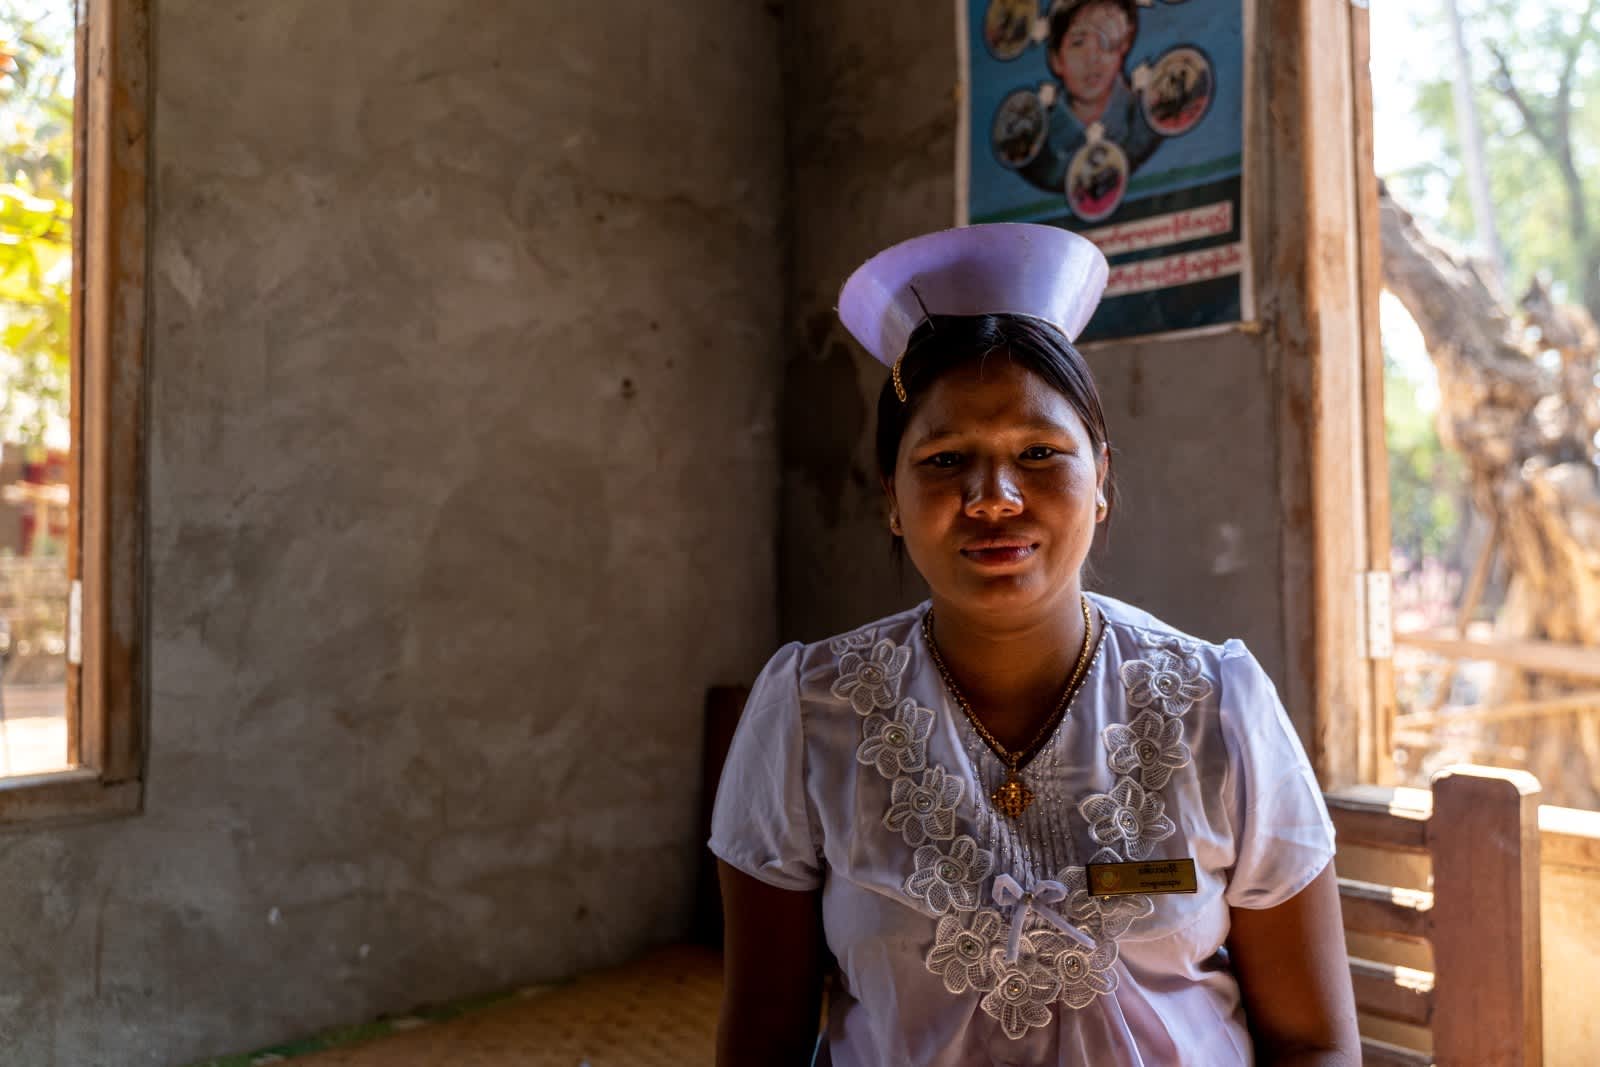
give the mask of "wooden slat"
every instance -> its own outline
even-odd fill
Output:
[[[1552,866],[1561,866],[1580,870],[1600,872],[1600,812],[1541,805],[1539,812],[1541,867],[1547,870]]]
[[[1429,919],[1433,904],[1433,893],[1425,891],[1382,885],[1340,877],[1338,881],[1345,929],[1356,932],[1412,942],[1427,942],[1429,934]]]
[[[1522,640],[1477,640],[1460,638],[1448,631],[1447,632],[1397,633],[1395,639],[1397,644],[1458,659],[1477,660],[1508,664],[1534,673],[1600,682],[1600,651],[1589,647],[1551,642]]]
[[[716,686],[706,693],[702,749],[701,812],[699,839],[702,843],[709,839],[716,792],[731,744],[750,691],[742,686]],[[715,860],[708,847],[701,845],[692,937],[698,943],[718,948],[722,946],[722,909]]]
[[[1388,1020],[1427,1027],[1432,1019],[1434,999],[1434,975],[1429,972],[1352,957],[1350,967],[1357,1005],[1360,1011]]]
[[[1370,787],[1346,787],[1326,794],[1329,811],[1335,825],[1339,844],[1425,854],[1428,848],[1426,829],[1432,803],[1425,790]]]
[[[69,581],[82,578],[82,468],[84,437],[83,371],[84,359],[84,297],[86,290],[84,226],[88,181],[73,180],[72,275],[70,302],[69,357],[70,388],[68,405],[71,448],[68,470],[69,497],[66,566]],[[82,762],[81,664],[68,659],[65,671],[65,700],[67,736],[67,764],[76,767]],[[90,82],[88,22],[80,6],[75,35],[75,91],[81,93]],[[88,154],[88,124],[83,100],[74,102],[74,165],[81,171]]]
[[[1446,1064],[1494,1064],[1498,1067],[1537,1067],[1542,1061],[1538,781],[1524,772],[1478,767],[1454,767],[1435,776],[1432,789],[1436,811],[1428,826],[1434,877],[1433,954],[1439,979],[1434,1047],[1437,1059]]]
[[[1397,730],[1424,728],[1451,723],[1508,721],[1550,714],[1591,711],[1600,707],[1600,690],[1586,689],[1582,691],[1538,700],[1514,702],[1496,705],[1479,705],[1442,709],[1437,712],[1420,712],[1397,717],[1394,724]]]
[[[1433,1067],[1435,1060],[1431,1054],[1371,1038],[1362,1037],[1362,1067]]]

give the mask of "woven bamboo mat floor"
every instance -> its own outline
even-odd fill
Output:
[[[666,948],[622,968],[584,976],[568,984],[503,1001],[440,1023],[430,1023],[352,1046],[292,1057],[292,1067],[700,1067],[714,1062],[714,1032],[721,990],[721,956],[705,948],[687,945]]]

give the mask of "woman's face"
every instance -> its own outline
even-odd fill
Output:
[[[976,615],[1020,618],[1078,593],[1080,571],[1092,542],[1106,466],[1105,451],[1094,447],[1083,423],[1067,399],[1038,376],[999,353],[951,372],[930,387],[902,437],[893,480],[887,484],[893,526],[904,538],[907,551],[939,602]]]
[[[1114,4],[1092,4],[1079,10],[1049,60],[1050,67],[1062,81],[1070,98],[1077,103],[1098,103],[1107,99],[1120,74],[1131,43],[1131,26],[1125,13]]]

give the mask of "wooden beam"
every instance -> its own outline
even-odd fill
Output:
[[[1396,719],[1396,729],[1425,729],[1457,722],[1485,722],[1508,721],[1556,713],[1600,710],[1600,690],[1591,689],[1538,700],[1514,702],[1498,705],[1479,705],[1444,709],[1436,713],[1423,712],[1402,716]]]
[[[1375,130],[1370,62],[1370,12],[1364,4],[1347,4],[1350,21],[1356,247],[1358,266],[1356,309],[1360,319],[1360,373],[1362,385],[1359,418],[1362,426],[1367,537],[1365,568],[1371,572],[1390,572],[1392,548],[1387,434],[1385,421],[1384,364],[1379,312],[1382,287],[1381,237],[1378,184],[1375,168]],[[1397,774],[1389,741],[1396,704],[1392,656],[1367,658],[1370,711],[1361,717],[1357,760],[1362,782],[1391,783]]]
[[[1436,1056],[1442,1063],[1537,1067],[1542,1061],[1542,1037],[1538,782],[1525,772],[1471,766],[1447,769],[1433,778],[1434,816],[1427,825],[1433,865],[1435,902],[1430,931],[1438,983],[1434,1031]]]
[[[1362,1037],[1362,1067],[1433,1067],[1435,1060],[1431,1054],[1371,1038]]]
[[[1561,866],[1585,871],[1600,872],[1600,812],[1542,805],[1539,810],[1540,844],[1540,861],[1542,867]]]
[[[1434,1011],[1434,975],[1429,972],[1352,957],[1350,967],[1357,1005],[1360,1011],[1388,1020],[1426,1027],[1431,1023]]]
[[[1433,906],[1433,894],[1427,891],[1382,885],[1340,877],[1338,881],[1345,928],[1350,931],[1410,942],[1423,943],[1428,942],[1430,914]]]
[[[88,22],[85,5],[79,3],[74,38],[75,87],[74,118],[74,167],[78,171],[73,180],[72,265],[69,330],[69,431],[72,450],[68,465],[68,487],[69,497],[66,562],[70,598],[71,583],[82,579],[83,410],[84,382],[84,299],[86,290],[85,245],[86,195],[89,183],[80,176],[88,153],[88,126],[85,101],[90,78]],[[67,764],[76,767],[82,764],[81,641],[79,648],[69,650],[65,672],[65,713],[67,732]]]
[[[1460,638],[1448,632],[1396,633],[1396,644],[1457,659],[1481,660],[1511,665],[1533,673],[1600,682],[1600,651],[1585,646],[1526,640],[1500,640],[1488,641]]]
[[[1311,721],[1306,746],[1320,782],[1336,787],[1363,780],[1363,733],[1373,721],[1371,664],[1359,654],[1365,622],[1356,594],[1369,567],[1362,353],[1353,95],[1348,5],[1318,0],[1251,0],[1255,18],[1250,35],[1263,121],[1246,147],[1248,187],[1266,190],[1264,252],[1256,263],[1278,419],[1278,484],[1283,546],[1279,571],[1285,642],[1286,704],[1298,722]]]
[[[1370,786],[1355,786],[1329,792],[1325,796],[1341,847],[1348,845],[1414,853],[1427,853],[1427,824],[1432,808],[1431,798],[1427,790]]]
[[[87,125],[83,180],[88,185],[80,246],[85,262],[82,347],[81,486],[82,581],[81,762],[111,782],[137,780],[142,766],[145,698],[144,625],[145,434],[147,223],[149,148],[149,0],[107,0],[89,7],[87,41],[90,78],[79,90]]]
[[[1466,637],[1491,573],[1500,534],[1500,518],[1497,512],[1492,518],[1490,528],[1477,556],[1458,610],[1456,629],[1457,637]],[[1438,712],[1446,704],[1455,679],[1457,664],[1448,660],[1435,678],[1435,694],[1429,702],[1428,712]]]

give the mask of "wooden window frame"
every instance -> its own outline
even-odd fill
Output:
[[[1377,640],[1390,605],[1372,594],[1387,588],[1390,544],[1386,446],[1383,435],[1382,353],[1377,321],[1381,274],[1373,167],[1368,11],[1364,0],[1256,0],[1267,38],[1254,43],[1268,77],[1255,90],[1280,103],[1265,109],[1275,201],[1269,245],[1273,274],[1286,282],[1272,321],[1282,419],[1280,489],[1286,536],[1283,601],[1290,611],[1290,697],[1311,705],[1310,757],[1325,789],[1392,780],[1394,770],[1383,745],[1394,709],[1390,650]]]
[[[141,810],[147,684],[145,548],[146,534],[145,421],[150,50],[148,0],[77,0],[73,262],[70,516],[67,564],[72,583],[66,697],[68,771],[0,779],[0,824],[134,814]]]

